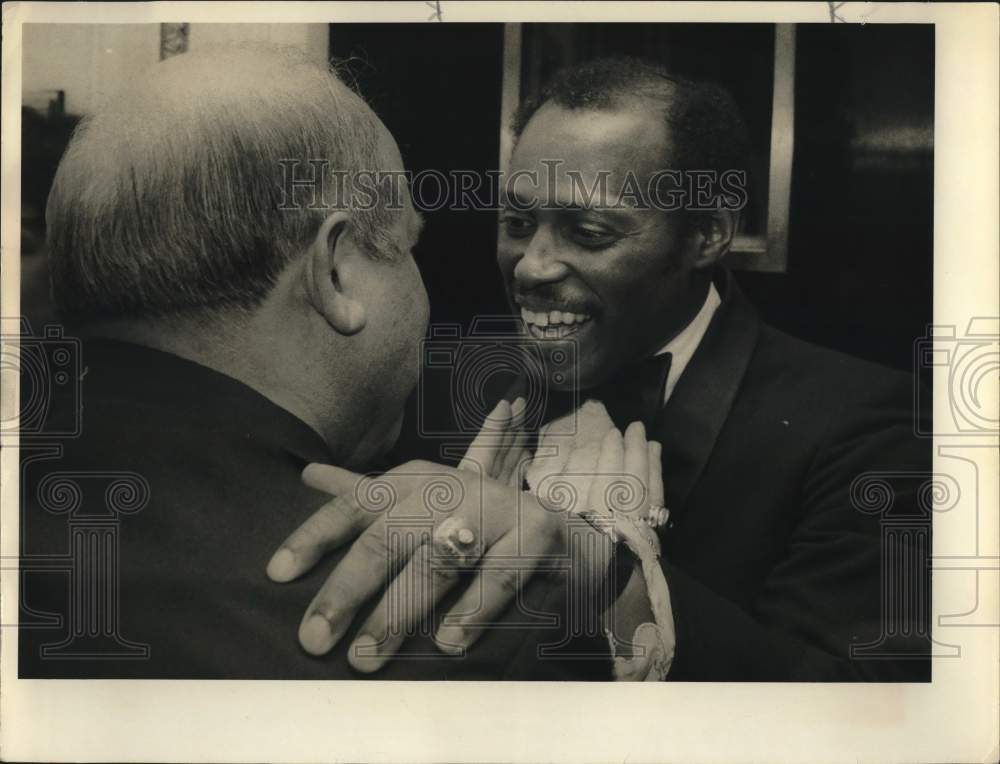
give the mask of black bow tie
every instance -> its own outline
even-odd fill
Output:
[[[569,413],[574,404],[579,405],[590,398],[603,402],[615,426],[623,432],[634,421],[642,421],[649,430],[663,406],[667,379],[671,365],[672,357],[671,353],[663,353],[638,363],[626,367],[598,387],[579,391],[578,396],[550,391],[546,407],[545,422],[549,422],[558,417]]]
[[[589,395],[585,392],[582,396],[593,397],[603,402],[616,426],[623,432],[633,421],[642,421],[648,430],[663,406],[667,380],[672,360],[672,353],[663,353],[627,367],[597,388]]]

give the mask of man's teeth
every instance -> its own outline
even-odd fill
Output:
[[[571,326],[577,324],[582,324],[590,319],[589,315],[563,311],[554,310],[549,312],[538,312],[532,311],[522,308],[521,313],[522,318],[526,323],[544,328],[551,325],[562,325]]]
[[[536,312],[521,308],[521,315],[526,324],[531,335],[540,339],[560,339],[576,332],[579,325],[583,324],[590,320],[591,316],[567,311]]]

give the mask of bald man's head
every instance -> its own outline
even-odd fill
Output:
[[[182,54],[150,68],[80,125],[60,166],[48,204],[47,218],[54,296],[64,319],[77,323],[130,316],[141,317],[252,308],[261,302],[287,264],[307,246],[330,211],[307,196],[297,205],[287,195],[287,172],[297,164],[296,176],[311,176],[318,161],[326,164],[327,178],[381,170],[399,154],[388,132],[368,106],[330,71],[297,51],[270,46],[241,46],[200,54]],[[387,209],[384,197],[372,208],[352,209],[354,239],[374,257],[392,258],[398,255],[391,231],[400,212]],[[350,200],[317,193],[315,198],[343,206]]]

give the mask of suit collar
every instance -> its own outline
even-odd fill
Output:
[[[99,396],[148,409],[172,423],[197,422],[205,435],[226,433],[242,442],[255,442],[275,451],[290,454],[304,463],[315,461],[329,462],[331,458],[329,450],[318,433],[293,414],[238,380],[197,363],[166,352],[132,343],[102,339],[88,339],[82,343],[82,359],[86,369],[83,385],[83,400]]]
[[[652,434],[662,442],[667,505],[673,513],[682,508],[703,471],[720,432],[725,423],[757,342],[760,321],[756,312],[746,299],[727,270],[720,270],[713,281],[723,299],[701,342],[669,400],[652,427]]]
[[[664,405],[669,399],[673,390],[701,342],[721,301],[717,288],[711,284],[702,307],[689,324],[662,348],[656,355],[671,353],[672,361],[664,392],[664,397],[659,404]]]

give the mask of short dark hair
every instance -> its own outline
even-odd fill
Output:
[[[512,128],[516,141],[536,111],[550,101],[564,108],[602,110],[613,109],[636,99],[647,99],[661,104],[671,143],[671,169],[688,170],[712,170],[719,173],[731,169],[748,171],[749,143],[745,123],[736,102],[726,89],[714,83],[694,81],[675,75],[659,64],[633,57],[613,57],[596,59],[569,66],[558,71],[537,96],[526,101],[515,114]]]

